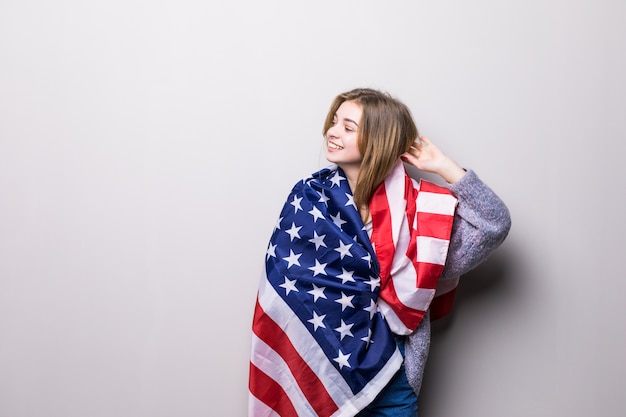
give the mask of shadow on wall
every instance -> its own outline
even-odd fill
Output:
[[[462,276],[458,288],[454,307],[450,315],[431,323],[432,335],[432,343],[420,394],[420,414],[429,415],[435,415],[438,402],[445,398],[451,381],[456,379],[454,366],[450,363],[450,355],[458,354],[458,341],[471,330],[455,326],[457,321],[463,321],[463,327],[467,324],[463,314],[475,316],[494,313],[502,308],[503,303],[507,304],[512,303],[515,298],[519,296],[517,292],[516,260],[511,247],[505,243],[477,268]]]

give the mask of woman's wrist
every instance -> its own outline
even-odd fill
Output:
[[[438,173],[447,183],[452,184],[458,182],[465,174],[466,172],[458,163],[448,158],[442,165]]]

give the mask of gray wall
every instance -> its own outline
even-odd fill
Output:
[[[420,129],[461,164],[474,169],[509,204],[514,224],[508,240],[485,264],[464,278],[455,316],[437,325],[420,406],[424,416],[623,416],[625,411],[624,273],[616,267],[623,257],[622,180],[626,101],[626,3],[618,1],[316,1],[152,1],[4,0],[0,5],[0,417],[76,417],[245,416],[251,314],[266,244],[286,194],[297,179],[324,165],[320,128],[330,101],[337,93],[361,85],[387,90],[410,105]]]

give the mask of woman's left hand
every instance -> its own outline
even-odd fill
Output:
[[[465,170],[453,160],[446,155],[426,137],[420,136],[408,152],[402,155],[402,160],[414,166],[420,170],[437,174],[441,176],[445,181],[451,184],[456,182],[464,176]]]

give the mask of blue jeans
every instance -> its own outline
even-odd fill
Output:
[[[357,417],[417,417],[418,413],[418,400],[417,396],[408,382],[406,377],[404,363],[386,387],[381,392],[375,399],[375,400],[359,413],[358,412]],[[401,353],[404,357],[404,338],[398,337],[396,339]]]

